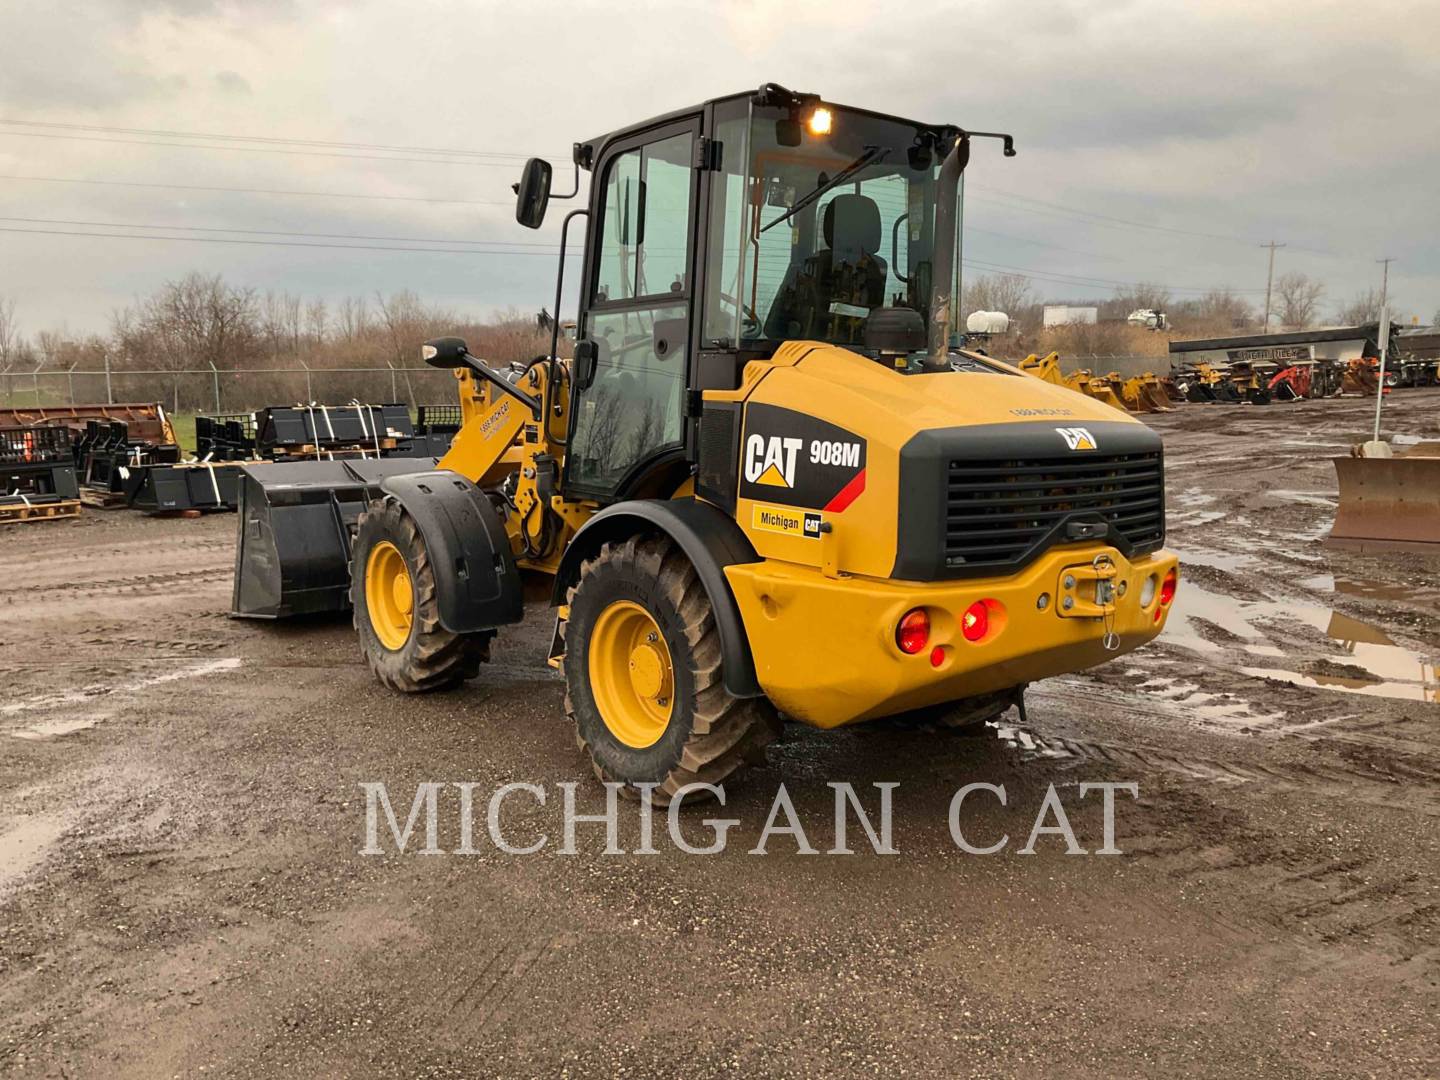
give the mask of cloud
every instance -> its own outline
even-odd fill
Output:
[[[230,70],[223,70],[215,73],[214,80],[219,91],[226,94],[249,95],[253,92],[250,83],[237,72]]]

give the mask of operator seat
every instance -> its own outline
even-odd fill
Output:
[[[792,262],[766,322],[766,335],[778,341],[822,333],[833,303],[873,309],[884,305],[889,264],[878,254],[883,233],[880,211],[872,198],[855,192],[836,195],[825,207],[821,230],[826,246],[801,262]]]

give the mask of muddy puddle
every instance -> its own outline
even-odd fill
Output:
[[[28,740],[45,740],[69,735],[92,728],[103,721],[111,718],[112,713],[93,713],[85,715],[57,717],[39,722],[29,727],[9,732],[12,737]]]
[[[1227,650],[1214,639],[1218,637],[1233,639],[1235,646],[1258,659],[1281,660],[1292,658],[1286,666],[1271,664],[1239,667],[1243,674],[1302,686],[1372,696],[1430,702],[1440,701],[1440,686],[1434,661],[1397,643],[1379,628],[1326,607],[1297,600],[1243,600],[1213,592],[1192,581],[1183,582],[1161,641],[1202,654],[1219,655]],[[1325,635],[1332,644],[1332,654],[1312,660],[1300,660],[1275,643],[1262,624],[1288,621],[1306,625]],[[1182,560],[1210,566],[1203,555]]]
[[[1440,590],[1394,582],[1380,582],[1362,579],[1335,573],[1325,573],[1302,579],[1300,585],[1318,592],[1340,593],[1369,599],[1434,606],[1440,606]]]
[[[1337,505],[1337,497],[1322,492],[1281,489],[1270,489],[1263,493],[1268,498],[1273,498],[1304,505],[1322,507],[1333,510]]]
[[[66,826],[64,819],[57,815],[37,815],[21,819],[0,833],[0,893],[14,885],[45,859],[50,848],[58,841]]]

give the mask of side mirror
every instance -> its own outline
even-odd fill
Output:
[[[425,363],[433,367],[444,369],[453,369],[468,366],[466,358],[470,355],[465,341],[458,337],[442,337],[425,342],[422,346],[422,357]]]
[[[538,158],[531,158],[525,164],[521,179],[514,189],[517,195],[516,221],[527,228],[538,229],[543,222],[550,196],[552,177],[552,168],[549,162]]]
[[[792,114],[788,117],[776,120],[775,133],[777,144],[784,147],[799,147],[802,143],[802,128],[798,117]]]
[[[587,389],[593,383],[598,359],[598,346],[593,340],[581,340],[576,342],[573,352],[572,369],[572,376],[574,387],[579,390]]]

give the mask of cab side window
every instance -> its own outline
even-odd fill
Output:
[[[682,403],[686,377],[687,329],[690,309],[689,240],[695,174],[692,169],[693,131],[686,130],[620,153],[605,165],[603,194],[595,228],[600,246],[583,332],[596,346],[597,359],[594,380],[579,396],[566,466],[570,481],[579,488],[603,494],[613,492],[642,463],[680,444],[683,437]]]

